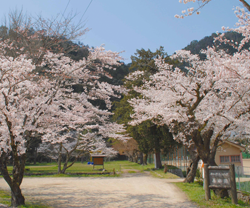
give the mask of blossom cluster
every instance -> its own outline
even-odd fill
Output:
[[[151,76],[149,81],[145,80],[143,86],[134,89],[143,95],[143,98],[139,98],[131,99],[130,101],[135,113],[131,116],[135,119],[130,124],[136,125],[146,120],[151,119],[156,123],[160,125],[167,124],[174,135],[176,139],[187,145],[192,145],[192,135],[197,131],[205,133],[211,131],[211,147],[215,141],[227,139],[231,131],[240,132],[250,132],[250,70],[250,53],[248,49],[243,49],[239,47],[237,52],[232,55],[227,54],[225,51],[212,47],[202,51],[206,55],[206,59],[202,60],[196,55],[191,54],[190,51],[181,50],[176,52],[171,58],[188,63],[185,72],[178,68],[170,65],[160,58],[155,59],[155,63],[158,68],[159,72]],[[243,17],[244,21],[239,20],[242,24],[237,28],[231,30],[241,33],[244,37],[240,45],[248,41],[249,33],[248,15],[244,13]],[[134,73],[127,78],[131,79],[137,79],[138,73]],[[178,126],[178,131],[175,130]]]
[[[107,137],[111,136],[116,138],[125,139],[118,133],[123,131],[123,126],[111,123],[109,120],[111,113],[105,110],[101,110],[91,104],[90,99],[103,99],[109,108],[111,105],[110,96],[119,96],[119,92],[123,92],[122,87],[99,82],[100,75],[105,75],[104,67],[119,65],[120,56],[117,52],[105,51],[103,47],[91,50],[88,57],[78,61],[74,61],[62,54],[55,54],[49,51],[43,54],[42,58],[42,62],[36,65],[33,62],[26,54],[19,53],[19,48],[7,41],[0,41],[0,144],[0,154],[3,152],[7,153],[16,150],[18,155],[24,154],[26,150],[26,141],[25,137],[28,132],[40,132],[43,136],[43,140],[52,144],[61,143],[69,143],[70,132],[78,132],[76,139],[79,137],[90,139],[90,134],[80,134],[84,129],[89,130],[93,129],[98,130],[98,134]],[[81,93],[75,93],[72,87],[80,82],[85,90]],[[7,53],[11,50],[16,52],[14,58]],[[36,73],[38,67],[40,72]]]
[[[195,13],[197,14],[201,14],[200,13],[198,10],[206,4],[210,2],[212,0],[179,0],[179,4],[180,3],[186,4],[191,2],[193,3],[197,2],[201,2],[201,6],[200,4],[198,9],[194,9],[194,7],[187,8],[187,10],[182,10],[182,15],[180,15],[176,14],[175,17],[176,18],[182,19],[186,16],[190,16]]]

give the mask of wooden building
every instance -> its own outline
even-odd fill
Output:
[[[225,141],[220,145],[219,146],[217,149],[215,157],[215,161],[217,165],[224,165],[235,164],[235,166],[243,166],[242,153],[245,149],[245,148],[235,143],[229,141]]]

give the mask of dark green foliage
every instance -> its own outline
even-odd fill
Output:
[[[196,172],[196,177],[198,180],[201,176],[201,173],[199,169],[197,169]]]
[[[175,148],[170,148],[179,144],[174,140],[173,139],[172,135],[169,131],[168,127],[165,125],[161,126],[155,125],[152,121],[148,120],[146,121],[145,121],[139,125],[135,126],[128,126],[127,130],[130,134],[130,136],[134,138],[137,142],[139,146],[139,150],[144,153],[155,152],[162,152],[164,156],[165,155],[166,155],[174,149]]]
[[[26,140],[26,161],[27,163],[31,163],[36,164],[38,156],[38,150],[39,146],[42,142],[41,137],[42,135],[37,132],[26,132],[25,138]]]
[[[109,78],[106,76],[102,76],[100,79],[100,81],[110,83],[108,84],[119,85],[123,85],[123,80],[126,75],[128,75],[129,71],[130,64],[121,63],[121,65],[117,67],[116,68],[115,70],[111,69],[107,69],[106,67],[105,71],[110,75],[112,76]]]
[[[183,49],[186,50],[190,50],[192,54],[199,54],[199,55],[201,59],[205,59],[206,58],[204,54],[201,53],[201,50],[207,49],[207,47],[211,47],[214,45],[218,47],[218,49],[222,49],[226,51],[227,53],[231,55],[237,51],[236,49],[231,46],[227,44],[219,44],[217,40],[217,42],[214,42],[214,37],[215,37],[219,36],[215,33],[214,33],[210,35],[212,36],[207,36],[200,40],[201,41],[194,40],[187,46]],[[224,36],[225,38],[229,40],[233,40],[235,42],[241,43],[240,42],[243,38],[241,34],[234,32],[226,32]],[[250,43],[246,43],[244,47],[245,49],[250,47]]]

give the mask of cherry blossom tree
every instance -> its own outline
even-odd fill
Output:
[[[242,49],[242,45],[249,40],[249,14],[241,9],[237,8],[236,14],[239,18],[238,27],[230,30],[241,33],[244,37],[240,44],[235,43],[235,47],[239,50],[234,54],[229,56],[226,52],[213,47],[203,51],[206,56],[206,60],[200,60],[199,56],[193,55],[188,51],[181,50],[176,52],[171,58],[188,63],[186,74],[177,67],[174,68],[165,62],[160,58],[154,60],[159,69],[159,72],[151,76],[149,81],[144,81],[144,86],[135,88],[136,91],[144,95],[144,99],[131,99],[130,102],[134,109],[135,113],[133,114],[134,120],[131,124],[135,125],[149,119],[160,125],[167,124],[176,139],[189,147],[195,146],[197,152],[197,156],[210,165],[215,165],[214,157],[219,143],[229,138],[232,131],[243,132],[249,132],[250,88],[250,72],[249,68],[250,64],[250,52],[246,49]],[[136,72],[128,79],[135,79],[135,77],[141,76],[141,72]],[[230,42],[230,40],[224,40],[222,34],[216,41]]]
[[[93,121],[92,117],[96,117],[101,121],[107,118],[109,113],[98,109],[91,106],[90,100],[101,99],[105,101],[107,107],[111,107],[110,96],[120,96],[116,93],[121,91],[121,87],[99,82],[100,75],[107,75],[104,69],[106,67],[112,68],[111,66],[118,65],[121,58],[118,53],[107,51],[102,47],[91,49],[88,57],[78,61],[74,61],[62,54],[54,54],[41,48],[42,55],[42,59],[36,66],[33,60],[29,59],[30,56],[22,53],[23,48],[17,48],[16,43],[9,40],[0,42],[0,115],[1,119],[0,128],[0,144],[1,149],[0,156],[0,169],[4,178],[10,187],[12,196],[12,206],[16,206],[24,204],[25,200],[21,192],[20,186],[22,182],[25,167],[26,135],[35,132],[43,133],[43,140],[52,143],[63,143],[67,140],[65,136],[58,137],[58,133],[71,129],[77,129],[81,126]],[[83,93],[74,93],[71,86],[80,83],[85,87]],[[13,163],[13,171],[11,176],[7,168],[8,161],[11,156]],[[104,129],[108,124],[104,127],[98,127],[102,135],[107,135]],[[10,51],[15,51],[15,57],[10,56]],[[40,73],[34,73],[38,67]]]
[[[105,141],[102,137],[103,136],[97,136],[96,133],[88,133],[83,135],[78,135],[78,138],[76,132],[71,132],[68,136],[67,140],[64,142],[53,144],[49,142],[44,142],[40,145],[38,150],[41,154],[45,154],[46,156],[58,161],[58,174],[65,174],[66,170],[72,166],[77,160],[79,158],[84,155],[88,155],[91,153],[90,152],[98,154],[102,154],[106,156],[106,158],[111,158],[117,155],[117,151],[116,151],[111,147],[107,147],[107,145]],[[66,156],[65,157],[65,160],[66,161],[62,162],[62,155]],[[61,163],[63,163],[63,167],[61,167]],[[123,143],[123,141],[120,142]]]
[[[192,7],[185,9],[187,10],[182,10],[182,15],[175,15],[176,18],[178,18],[182,19],[187,16],[189,16],[195,13],[198,14],[200,14],[200,9],[204,7],[207,4],[213,0],[179,0],[179,3],[187,4],[188,3],[198,3],[198,7],[196,8]],[[249,3],[246,2],[248,1],[243,0],[239,0],[248,11],[250,11],[250,7]]]
[[[42,138],[44,142],[39,149],[40,152],[44,152],[48,156],[58,161],[58,174],[63,173],[76,162],[78,158],[90,151],[97,151],[101,150],[107,157],[112,157],[117,153],[112,148],[108,148],[103,138],[115,138],[124,141],[126,137],[122,134],[118,134],[124,132],[123,126],[109,121],[110,119],[111,113],[106,110],[101,110],[93,106],[87,99],[78,104],[78,100],[76,99],[70,104],[64,108],[71,108],[67,114],[60,109],[62,105],[58,105],[58,109],[53,108],[53,112],[47,112],[39,119],[43,122],[38,124],[47,129]],[[62,154],[66,156],[66,158],[62,170],[61,166],[62,160]],[[68,164],[72,156],[74,160]],[[53,116],[47,116],[47,114],[53,114]]]

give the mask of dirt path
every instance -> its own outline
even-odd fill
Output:
[[[122,208],[129,207],[133,208],[170,207],[180,207],[184,208],[197,207],[190,202],[189,202],[184,194],[174,185],[163,180],[144,175],[138,177],[138,174],[127,174],[122,177],[112,178],[92,178],[88,177],[70,178],[25,178],[21,186],[23,193],[28,200],[38,200],[43,201],[55,208],[85,207],[106,208],[115,208],[117,207]],[[1,177],[0,182],[0,187],[3,189],[8,189],[6,182]]]

